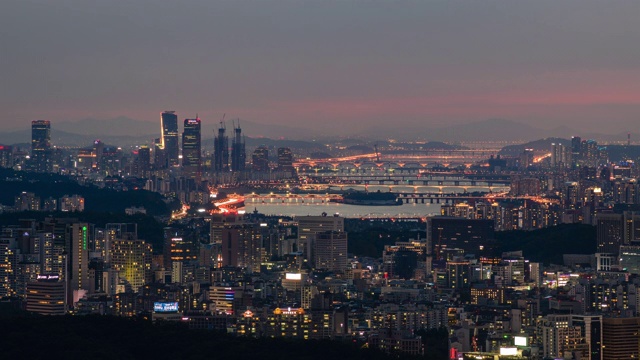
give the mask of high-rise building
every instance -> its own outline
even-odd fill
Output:
[[[0,168],[11,168],[13,165],[13,147],[11,146],[4,145],[0,145]]]
[[[269,172],[269,152],[267,148],[262,146],[254,150],[252,157],[252,170],[258,172]]]
[[[340,231],[324,231],[315,234],[313,257],[313,264],[316,269],[324,269],[336,272],[343,272],[346,270],[347,262],[347,233]]]
[[[178,118],[174,111],[166,111],[161,114],[161,130],[160,147],[163,151],[166,162],[166,165],[173,166],[179,165],[179,146],[178,123]]]
[[[126,280],[131,286],[134,291],[138,291],[140,287],[144,286],[146,282],[150,280],[151,268],[151,260],[150,246],[144,240],[132,239],[115,239],[111,241],[110,258],[110,263],[113,269],[117,271],[122,279]]]
[[[199,182],[202,174],[201,167],[201,122],[199,118],[194,119],[185,119],[182,140],[182,166],[185,177],[193,179]]]
[[[571,162],[571,157],[572,153],[571,150],[566,148],[563,144],[557,143],[551,143],[551,167],[570,167],[572,163]]]
[[[222,229],[222,242],[221,249],[222,265],[245,268],[251,272],[259,272],[262,258],[262,238],[258,223],[246,223],[227,225]]]
[[[312,257],[313,244],[317,233],[329,231],[344,232],[344,218],[337,216],[328,216],[324,212],[322,216],[306,216],[298,218],[298,237],[296,245],[296,251],[301,252],[311,261]]]
[[[52,154],[50,128],[50,121],[46,120],[34,120],[32,123],[32,141],[31,162],[33,171],[40,172],[52,172],[52,160],[51,158]]]
[[[151,162],[151,149],[147,146],[142,146],[138,149],[137,164],[139,175],[145,176],[144,173],[150,170]]]
[[[231,170],[236,172],[245,171],[246,157],[245,143],[241,133],[241,129],[238,121],[238,127],[234,126],[234,137],[232,142],[231,157]]]
[[[217,172],[229,171],[229,159],[228,138],[225,134],[226,128],[225,123],[221,121],[217,136],[214,139],[214,153],[213,170]]]
[[[29,282],[26,289],[26,310],[43,315],[65,315],[67,310],[65,283],[59,279],[56,273],[51,275],[38,275],[38,280]]]
[[[290,148],[284,147],[282,147],[277,149],[278,157],[278,170],[283,171],[292,171],[294,170],[293,165],[293,158],[292,153]]]
[[[69,291],[74,292],[74,296],[80,296],[80,290],[89,290],[90,286],[88,264],[89,264],[90,238],[89,223],[74,223],[68,225],[66,231],[67,250],[70,258],[69,265],[70,267],[68,275]]]
[[[608,213],[602,213],[597,215],[596,221],[597,229],[597,235],[598,253],[607,253],[618,254],[621,245],[623,245],[624,237],[624,220],[622,214]]]
[[[583,332],[584,329],[581,326],[572,324],[571,315],[566,315],[549,315],[540,322],[538,331],[541,335],[542,349],[542,354],[544,357],[555,358],[560,357],[567,353],[572,353],[580,355],[580,358],[589,358],[590,346]]]
[[[623,359],[635,359],[640,357],[640,343],[638,335],[640,332],[640,317],[634,317],[632,318],[604,318],[602,322],[603,326],[603,340],[602,359],[606,360]]]
[[[589,347],[589,360],[602,360],[603,330],[603,319],[601,315],[583,315],[573,314],[571,320],[573,326],[577,326],[581,329],[581,333]]]

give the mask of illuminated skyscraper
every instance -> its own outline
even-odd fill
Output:
[[[244,171],[245,169],[246,157],[245,144],[241,133],[241,129],[238,122],[238,127],[234,126],[234,136],[232,144],[231,157],[232,157],[231,164],[231,170],[235,172],[240,171]]]
[[[269,171],[269,157],[268,152],[269,154],[267,147],[262,146],[254,150],[252,157],[252,167],[253,171],[261,172],[265,172]]]
[[[225,134],[226,128],[224,122],[221,121],[217,136],[214,139],[214,157],[213,168],[215,172],[229,171],[229,157],[228,142],[228,138]],[[244,148],[244,142],[243,145]]]
[[[340,231],[327,231],[323,232],[315,233],[313,260],[313,264],[316,269],[324,269],[336,272],[344,272],[347,266],[347,233]]]
[[[161,129],[162,133],[161,138],[161,143],[159,147],[165,154],[166,161],[169,166],[174,166],[179,164],[179,151],[178,128],[178,118],[174,111],[166,111],[161,114]]]
[[[292,171],[294,170],[293,165],[293,158],[292,154],[291,149],[286,147],[281,147],[283,148],[278,148],[278,169],[281,171]]]
[[[113,269],[117,271],[122,279],[125,279],[131,286],[134,291],[138,291],[140,287],[144,286],[150,279],[151,269],[151,255],[152,251],[150,244],[146,244],[144,240],[130,239],[115,239],[111,242],[110,257],[110,263]]]
[[[199,182],[202,174],[201,167],[201,120],[198,118],[194,119],[184,119],[184,126],[182,138],[182,166],[185,177],[193,179]]]
[[[46,120],[34,120],[32,123],[32,146],[31,159],[32,169],[37,172],[52,172],[52,161],[51,157],[52,153],[51,148],[50,121]]]
[[[229,266],[246,268],[249,272],[259,272],[262,258],[262,252],[261,247],[262,239],[258,223],[241,223],[225,225],[221,232],[222,242],[222,266]]]
[[[310,261],[313,257],[312,252],[317,233],[330,231],[335,232],[344,232],[344,218],[337,216],[328,216],[324,212],[322,216],[304,216],[298,218],[298,236],[296,250],[303,253]]]
[[[67,251],[70,257],[69,264],[68,280],[70,291],[74,292],[74,298],[81,295],[79,290],[84,290],[88,291],[90,287],[90,283],[88,274],[89,254],[91,240],[89,237],[90,232],[88,223],[74,223],[68,225],[66,238],[67,246]]]

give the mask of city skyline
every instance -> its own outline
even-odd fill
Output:
[[[316,3],[279,1],[234,3],[193,1],[179,6],[165,1],[154,6],[116,2],[103,6],[71,1],[65,5],[14,3],[8,6],[2,26],[4,47],[12,49],[5,66],[7,85],[0,93],[5,117],[0,119],[0,131],[15,129],[16,124],[42,118],[57,122],[90,118],[109,119],[122,115],[156,124],[158,109],[171,108],[181,113],[198,112],[203,119],[219,119],[223,113],[265,125],[298,125],[318,132],[329,124],[351,133],[363,126],[389,128],[393,126],[424,127],[466,123],[491,118],[504,118],[546,129],[562,125],[581,128],[587,132],[632,132],[636,114],[640,111],[637,61],[640,54],[632,42],[640,31],[634,24],[639,4],[587,1],[514,3],[501,0],[482,4],[406,2],[401,5],[384,2],[330,2]],[[29,17],[33,25],[27,28],[15,23]]]

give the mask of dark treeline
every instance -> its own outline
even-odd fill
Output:
[[[562,254],[592,254],[597,251],[596,230],[594,226],[579,224],[562,224],[557,226],[531,231],[507,231],[494,233],[496,238],[494,256],[501,256],[502,252],[522,250],[525,258],[534,262],[563,264]],[[348,252],[358,256],[380,257],[385,245],[394,245],[396,241],[406,241],[410,239],[425,238],[425,232],[396,227],[380,226],[373,226],[369,227],[361,225],[347,223],[348,241]],[[361,223],[366,224],[364,219]]]
[[[500,256],[501,252],[522,250],[525,258],[533,262],[541,262],[547,264],[563,264],[563,254],[592,254],[597,252],[596,226],[577,224],[562,224],[557,226],[531,231],[509,231],[496,233],[497,243],[496,255]]]
[[[23,172],[18,172],[8,169],[0,169],[0,204],[13,205],[15,196],[24,191],[31,192],[43,200],[49,197],[57,199],[65,195],[78,194],[85,198],[85,210],[96,212],[124,212],[125,208],[136,206],[145,208],[150,215],[169,215],[172,207],[165,202],[160,194],[144,190],[119,191],[110,189],[102,189],[92,185],[84,186],[79,184],[69,177],[53,174],[43,174]]]
[[[153,324],[148,321],[102,316],[27,317],[23,316],[7,317],[0,317],[0,326],[5,329],[2,341],[2,357],[9,359],[156,359],[260,359],[264,360],[277,359],[361,359],[365,360],[408,359],[446,359],[446,350],[442,355],[442,349],[447,349],[446,337],[442,339],[433,337],[430,343],[434,348],[423,357],[415,357],[400,355],[388,355],[372,349],[363,348],[363,344],[352,342],[275,339],[256,339],[244,338],[202,330],[189,330],[181,323],[161,323]],[[437,336],[439,332],[424,332],[424,336]]]

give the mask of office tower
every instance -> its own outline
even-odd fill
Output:
[[[13,167],[13,147],[11,146],[4,145],[0,145],[0,168],[9,168]]]
[[[32,123],[32,141],[31,162],[33,171],[38,172],[52,172],[52,161],[51,157],[52,153],[51,145],[50,126],[50,121],[46,120],[34,120]]]
[[[640,203],[640,187],[636,179],[630,179],[620,179],[615,181],[613,187],[613,199],[615,203],[622,204],[636,204]]]
[[[254,223],[239,223],[241,224],[226,225],[222,230],[222,244],[221,249],[222,265],[245,268],[248,272],[259,272],[262,258],[262,236],[258,224]]]
[[[193,239],[185,236],[181,230],[170,227],[163,228],[164,238],[163,254],[164,256],[164,266],[166,270],[171,270],[174,263],[183,263],[197,260],[198,251],[197,253],[197,247]]]
[[[313,257],[313,266],[317,269],[323,269],[335,272],[343,272],[346,270],[347,262],[347,233],[340,231],[324,231],[315,234]]]
[[[293,165],[293,158],[292,153],[290,148],[284,147],[280,147],[282,148],[278,148],[277,152],[278,156],[278,170],[283,171],[292,171],[294,170]]]
[[[571,164],[571,152],[567,150],[563,144],[557,143],[551,143],[551,167],[569,167]]]
[[[222,248],[223,232],[225,228],[231,225],[243,223],[244,216],[237,213],[219,213],[211,215],[210,228],[210,239],[212,262],[214,263],[214,267],[222,267]]]
[[[60,281],[58,274],[47,275],[43,274],[38,276],[38,280],[27,283],[26,308],[27,311],[34,312],[43,315],[65,315],[67,311],[66,294],[65,282]]]
[[[89,224],[85,223],[75,223],[67,225],[66,232],[67,251],[69,254],[69,270],[68,275],[69,291],[74,292],[74,302],[77,301],[77,297],[80,296],[80,290],[89,290],[90,284],[88,275],[89,253],[89,245],[90,241],[89,234]]]
[[[221,120],[217,135],[214,139],[214,153],[213,170],[217,172],[229,171],[229,159],[228,138],[225,134],[226,128],[225,124]]]
[[[144,176],[144,173],[150,170],[151,162],[151,149],[147,146],[141,146],[138,150],[137,160],[137,164],[139,175]]]
[[[96,239],[95,251],[101,251],[103,259],[106,263],[110,263],[110,251],[112,242],[117,239],[137,239],[137,223],[107,223],[103,232],[102,231],[103,239]],[[98,230],[95,234],[99,234]]]
[[[590,345],[584,335],[581,326],[573,325],[571,320],[571,315],[549,315],[539,323],[538,333],[541,334],[542,350],[542,355],[545,357],[554,358],[561,357],[568,352],[578,353],[583,358],[589,358]]]
[[[160,147],[163,151],[167,166],[175,166],[179,165],[179,157],[178,118],[174,111],[166,111],[161,114],[161,145]]]
[[[603,326],[603,340],[602,359],[608,360],[611,359],[637,359],[640,355],[640,343],[638,335],[640,332],[640,317],[635,317],[631,318],[605,318],[602,320]]]
[[[601,253],[607,253],[618,254],[621,245],[623,245],[624,237],[624,220],[622,214],[606,213],[602,213],[597,215],[596,219],[598,252]]]
[[[246,157],[245,143],[241,133],[241,129],[238,120],[238,127],[234,126],[234,137],[232,142],[231,159],[231,170],[236,172],[245,171]]]
[[[254,150],[252,157],[252,170],[258,172],[269,172],[269,157],[268,150],[265,146],[261,146]]]
[[[571,318],[571,324],[580,328],[582,336],[589,347],[589,360],[602,360],[603,330],[603,317],[600,315],[579,315],[573,314]]]
[[[195,119],[185,119],[184,124],[182,140],[182,166],[185,177],[196,180],[196,183],[200,181],[202,173],[201,168],[201,120],[197,118]]]
[[[581,138],[577,136],[573,136],[571,139],[571,149],[572,157],[574,164],[575,164],[581,160],[582,160],[582,140]]]
[[[317,233],[329,231],[344,232],[344,218],[337,216],[328,216],[324,212],[322,216],[306,216],[297,218],[298,222],[298,237],[296,245],[296,251],[305,255],[307,259],[311,260],[312,258],[313,243]]]
[[[126,280],[131,286],[133,291],[137,291],[149,281],[151,277],[151,260],[150,246],[144,240],[132,239],[125,239],[117,238],[111,241],[110,256],[110,266],[119,273],[121,279]]]

